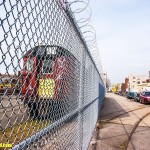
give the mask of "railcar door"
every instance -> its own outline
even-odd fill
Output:
[[[28,58],[30,57],[25,57],[24,60],[24,66],[22,74],[23,76],[23,85],[22,94],[27,98],[33,99],[32,98],[34,97],[35,99],[37,87],[37,82],[38,82],[36,78],[37,76],[37,69],[39,69],[35,66],[37,66],[37,61],[36,57]]]
[[[54,62],[52,58],[48,58],[50,59],[46,59],[42,61],[41,69],[42,73],[42,77],[39,79],[39,83],[38,94],[40,98],[49,100],[50,99],[54,98],[55,86],[55,84],[53,72],[53,68]]]

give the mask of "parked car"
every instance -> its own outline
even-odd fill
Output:
[[[124,94],[120,91],[119,90],[118,95],[122,96]]]
[[[120,93],[117,91],[114,93],[118,95]]]
[[[129,92],[127,96],[128,99],[134,99],[134,96],[135,92]]]
[[[140,100],[140,93],[135,93],[134,96],[134,101],[139,102]]]
[[[116,91],[115,94],[119,95],[123,95],[121,91]]]
[[[6,96],[8,94],[12,94],[16,88],[16,86],[17,80],[13,78],[4,78],[0,77],[0,95],[3,95],[5,92]]]
[[[144,103],[150,103],[150,91],[145,91],[141,93],[140,96],[140,103],[146,104]]]

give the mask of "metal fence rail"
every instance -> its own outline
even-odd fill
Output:
[[[55,149],[60,150],[65,149],[72,150],[87,149],[101,108],[105,91],[105,86],[102,80],[101,73],[95,63],[95,61],[91,55],[89,47],[78,25],[73,12],[70,7],[69,2],[61,0],[27,0],[7,1],[3,0],[0,4],[1,15],[0,20],[0,30],[1,34],[0,39],[0,121],[0,139],[3,149],[8,149],[7,146],[14,150],[31,149],[53,150]]]

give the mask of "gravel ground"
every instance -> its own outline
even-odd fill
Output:
[[[22,100],[16,97],[18,96],[1,96],[0,99],[0,130],[4,129],[5,128],[10,127],[17,123],[19,123],[28,118],[27,117],[26,109],[22,101],[20,101]]]

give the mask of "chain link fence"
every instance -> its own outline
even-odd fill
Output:
[[[2,0],[0,4],[1,15],[0,20],[0,30],[1,34],[0,39],[0,143],[0,149],[4,149],[23,150],[23,149],[60,150],[66,149],[73,150],[87,149],[98,117],[98,114],[102,104],[105,91],[103,82],[99,71],[92,58],[87,45],[68,2],[61,0],[18,0],[14,1],[6,0]]]

